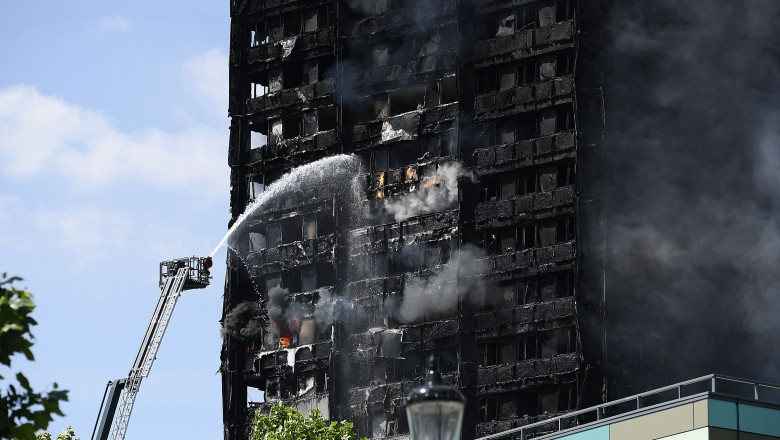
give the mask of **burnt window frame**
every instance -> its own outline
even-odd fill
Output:
[[[555,243],[565,243],[576,239],[576,222],[574,217],[564,217],[556,219],[556,230]]]
[[[556,180],[556,188],[562,188],[568,186],[574,185],[575,183],[576,163],[572,160],[565,160],[557,163]]]
[[[384,68],[391,64],[390,57],[391,48],[391,44],[387,41],[380,41],[371,47],[371,58],[372,62],[371,66],[375,69],[380,68]]]
[[[538,246],[539,239],[537,232],[537,226],[534,222],[518,226],[517,237],[517,243],[516,247],[520,250],[525,250],[534,248]]]
[[[515,12],[515,32],[522,31],[529,29],[537,29],[540,27],[539,18],[539,5],[536,3],[532,3],[523,5],[517,8]]]
[[[475,94],[477,95],[494,92],[498,90],[498,81],[499,75],[497,69],[493,67],[489,68],[477,70],[475,81]]]
[[[277,287],[284,288],[284,281],[281,272],[275,272],[273,273],[269,273],[265,275],[264,280],[265,294],[268,294],[272,288]]]
[[[424,84],[414,84],[407,86],[391,90],[386,93],[388,100],[388,116],[395,116],[422,109],[425,105],[425,99],[427,88]],[[410,99],[415,97],[419,99]]]
[[[540,66],[539,57],[535,57],[521,61],[496,65],[477,70],[475,77],[475,85],[474,90],[476,95],[499,92],[507,89],[501,89],[501,79],[502,71],[509,69],[514,71],[514,81],[509,89],[524,86],[529,86],[540,82],[540,75],[539,70]]]
[[[540,76],[538,71],[539,65],[536,59],[532,59],[518,64],[516,76],[516,86],[523,86],[535,84],[539,81]]]
[[[387,118],[391,115],[390,110],[390,101],[388,92],[382,92],[371,95],[372,107],[372,117],[371,121]],[[382,114],[384,109],[384,114]]]
[[[318,29],[324,29],[332,27],[335,23],[335,20],[333,4],[328,4],[326,5],[321,5],[318,9]]]
[[[266,173],[251,173],[246,176],[247,188],[247,200],[253,200],[262,195],[266,191],[268,187],[268,183],[266,181],[267,177]],[[261,189],[258,191],[256,191],[256,186]]]
[[[524,249],[520,247],[519,234],[518,228],[512,227],[506,227],[492,230],[484,233],[483,244],[483,249],[487,255],[498,255],[514,253]],[[504,248],[504,244],[514,244],[514,246],[509,246],[509,249]]]
[[[539,184],[537,168],[535,166],[522,169],[518,174],[517,193],[519,195],[524,195],[533,194],[539,192]]]
[[[515,335],[506,335],[498,338],[497,343],[497,357],[498,363],[503,365],[510,364],[518,361],[521,346],[523,345],[522,337]],[[512,351],[504,352],[505,347]]]
[[[270,221],[266,226],[266,242],[268,247],[271,248],[280,246],[284,244],[283,229],[281,223],[278,221]],[[278,235],[271,235],[276,234]]]
[[[435,133],[425,138],[425,153],[426,153],[433,157],[441,157],[441,136],[437,133]]]
[[[488,396],[480,396],[478,399],[479,422],[482,423],[490,422],[494,421],[498,419],[498,399],[497,395],[492,395]]]
[[[449,75],[438,80],[437,84],[440,95],[440,104],[443,105],[459,102],[458,89],[458,82],[457,75]],[[454,82],[454,84],[450,83]]]
[[[306,8],[301,11],[301,18],[302,24],[301,29],[301,33],[316,32],[319,28],[319,20],[320,16],[318,7],[314,7],[310,8]],[[307,30],[307,26],[313,18],[314,22],[314,27]]]
[[[520,360],[526,361],[531,360],[535,360],[540,358],[540,350],[539,339],[537,333],[531,333],[522,336],[523,347],[524,349],[522,353],[518,353],[518,357],[522,354],[523,357]]]
[[[334,106],[327,106],[323,107],[316,108],[316,115],[318,127],[318,132],[325,131],[335,130],[339,128],[338,117],[338,109]]]
[[[518,195],[518,185],[517,174],[513,172],[508,173],[503,173],[497,176],[498,184],[498,198],[502,200],[510,199]]]
[[[495,176],[491,176],[485,179],[480,186],[480,203],[485,203],[493,201],[500,200],[500,186],[499,179],[495,178]]]
[[[566,52],[559,53],[556,57],[556,77],[561,77],[574,74],[574,54],[570,51],[564,51]]]
[[[311,240],[315,240],[318,236],[318,217],[316,213],[303,214],[301,221],[302,229],[302,241]],[[309,233],[313,227],[313,235]]]
[[[517,252],[518,248],[518,239],[517,234],[518,230],[515,228],[504,228],[496,231],[499,249],[498,254],[511,254]]]
[[[565,272],[556,274],[556,298],[563,298],[570,297],[574,296],[574,281],[573,272]]]
[[[270,33],[266,21],[260,21],[254,23],[250,25],[250,47],[255,47],[269,42]]]
[[[513,128],[513,140],[510,144],[531,140],[539,137],[539,116],[534,112],[529,114],[521,114],[489,121],[483,123],[481,132],[482,142],[482,147],[487,148],[506,144],[501,140],[502,128],[509,127]]]
[[[304,73],[302,64],[294,63],[287,63],[282,66],[282,85],[283,89],[299,88],[305,84],[304,79],[306,76]]]
[[[571,20],[575,18],[576,11],[572,0],[556,0],[556,22],[560,23],[564,21]]]
[[[566,131],[575,130],[576,128],[576,116],[573,108],[569,106],[561,107],[556,109],[555,122],[555,133],[558,133]]]
[[[387,146],[383,146],[379,147],[372,148],[372,172],[382,172],[388,170],[390,162],[389,155],[389,150]]]
[[[296,10],[283,14],[280,18],[282,25],[282,34],[283,38],[290,38],[301,34],[303,30],[303,16],[301,11]],[[295,23],[297,17],[297,26]]]
[[[287,140],[294,139],[303,135],[303,127],[302,114],[292,114],[294,115],[282,116],[282,133],[281,140]]]
[[[282,228],[282,244],[287,244],[302,241],[303,232],[302,221],[302,216],[298,215],[294,215],[280,219],[279,222]]]
[[[531,305],[539,302],[538,297],[538,282],[535,276],[533,278],[522,280],[522,292],[518,292],[518,294],[522,293],[522,302],[519,294],[518,296],[518,302],[523,305]]]
[[[318,268],[316,264],[301,265],[299,271],[300,275],[300,279],[301,291],[307,292],[316,290],[320,287],[319,276],[318,278],[319,272]],[[313,286],[312,283],[312,279],[313,277]]]
[[[354,124],[361,124],[369,122],[373,120],[372,118],[374,114],[374,108],[373,97],[370,95],[356,98],[350,106],[350,111],[352,118]]]
[[[426,145],[422,140],[418,139],[396,142],[389,144],[387,148],[388,154],[388,169],[397,169],[404,168],[417,163],[419,158],[425,153]]]
[[[555,300],[557,297],[557,276],[547,274],[536,277],[536,285],[538,290],[537,297],[540,302],[546,302]]]

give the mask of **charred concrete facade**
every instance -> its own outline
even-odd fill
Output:
[[[604,306],[600,279],[581,275],[581,237],[595,234],[597,221],[580,213],[580,165],[584,151],[595,150],[603,135],[603,104],[598,63],[580,64],[582,58],[597,58],[601,21],[598,3],[569,0],[380,0],[233,0],[230,60],[230,127],[231,207],[234,221],[257,199],[268,197],[261,210],[247,221],[247,232],[233,237],[228,257],[223,322],[240,321],[235,332],[226,332],[222,355],[225,439],[245,439],[252,415],[280,401],[305,411],[316,407],[332,420],[351,420],[360,434],[373,438],[408,438],[408,429],[402,399],[422,381],[426,356],[436,355],[445,380],[467,395],[464,439],[496,432],[601,401],[606,393]],[[290,171],[334,157],[318,176],[285,186],[280,197],[266,194]],[[247,389],[264,393],[264,402],[247,402]]]

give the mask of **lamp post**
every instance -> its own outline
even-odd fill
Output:
[[[441,377],[437,370],[436,362],[432,354],[428,362],[428,371],[423,385],[412,390],[406,399],[406,409],[412,440],[459,440],[466,400],[461,392],[441,382]]]

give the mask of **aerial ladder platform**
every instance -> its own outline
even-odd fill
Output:
[[[155,359],[178,298],[183,290],[206,288],[209,284],[210,275],[209,270],[213,264],[211,257],[186,257],[160,263],[159,278],[160,296],[138,352],[127,377],[108,382],[93,431],[92,440],[123,440],[128,426],[135,400],[143,378],[147,377]]]

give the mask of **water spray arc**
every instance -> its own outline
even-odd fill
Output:
[[[325,158],[296,168],[269,185],[267,189],[249,204],[244,211],[236,220],[208,257],[213,257],[219,249],[229,241],[233,235],[246,226],[245,222],[268,205],[279,201],[281,197],[293,197],[294,189],[298,187],[309,187],[318,186],[327,187],[330,180],[337,180],[339,185],[343,183],[338,178],[352,178],[356,172],[359,165],[356,156],[343,154]],[[330,188],[334,193],[337,188]]]

